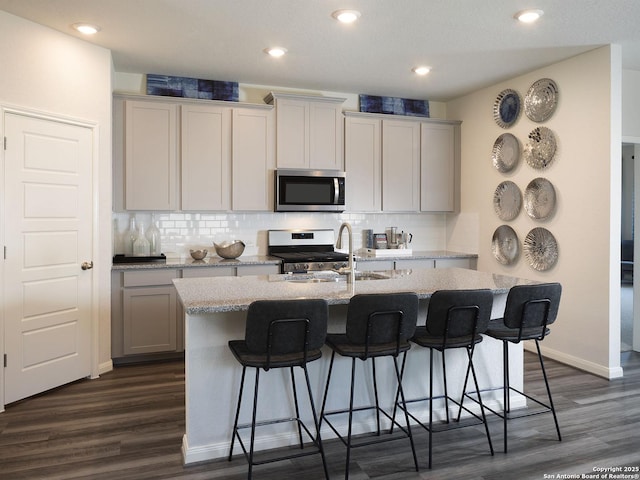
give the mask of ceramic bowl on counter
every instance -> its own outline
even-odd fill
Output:
[[[227,259],[234,259],[240,256],[244,252],[245,245],[242,241],[238,240],[232,241],[225,241],[218,244],[214,242],[214,246],[217,254],[221,257]]]
[[[190,252],[191,257],[196,260],[202,260],[207,256],[208,252],[208,250],[204,249],[196,249],[198,250],[191,249]]]

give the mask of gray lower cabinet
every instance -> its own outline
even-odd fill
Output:
[[[117,364],[117,359],[128,357],[135,359],[154,358],[159,354],[178,353],[183,351],[184,338],[183,329],[183,315],[172,280],[180,275],[180,269],[155,269],[151,270],[120,271],[112,273],[112,357]]]
[[[449,268],[456,267],[458,268],[477,269],[477,258],[464,257],[466,258],[438,258],[434,259],[424,258],[391,259],[358,261],[356,267],[358,271],[363,271],[400,270],[422,268]]]
[[[279,264],[257,264],[255,265],[233,265],[214,267],[143,269],[112,272],[112,358],[115,364],[158,359],[181,355],[184,350],[184,315],[173,282],[175,278],[189,278],[223,276],[235,276],[276,274],[280,272]]]

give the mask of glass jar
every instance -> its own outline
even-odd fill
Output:
[[[150,246],[149,242],[146,237],[143,224],[139,226],[138,234],[133,244],[133,256],[150,256]]]
[[[149,228],[147,229],[146,236],[150,246],[150,255],[157,256],[161,254],[161,238],[159,229],[155,218],[155,214],[152,214],[151,221]]]

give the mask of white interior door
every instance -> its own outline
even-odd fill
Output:
[[[3,284],[4,288],[5,350],[7,357],[5,373],[5,404],[90,375],[91,358],[92,230],[92,135],[92,129],[67,123],[6,112],[5,117],[5,259]]]

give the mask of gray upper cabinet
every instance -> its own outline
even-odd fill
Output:
[[[230,211],[272,211],[272,178],[275,162],[273,106],[255,105],[187,99],[172,99],[135,95],[116,95],[114,99],[114,210],[153,211]]]
[[[421,174],[420,179],[421,191],[420,210],[424,212],[459,212],[460,159],[459,142],[460,126],[455,124],[445,124],[421,123]]]
[[[244,108],[234,108],[233,114],[232,183],[232,210],[237,211],[273,211],[273,171],[275,167],[275,156],[273,124],[273,111]]]
[[[460,182],[460,122],[410,117],[404,117],[356,112],[345,112],[345,169],[347,173],[347,209],[355,211],[414,212],[459,212]]]
[[[181,105],[181,156],[180,160],[181,182],[181,209],[187,211],[230,210],[231,163],[231,119],[232,109],[227,107],[196,105]]]
[[[264,99],[268,103],[276,106],[276,162],[278,168],[321,169],[331,169],[344,170],[343,151],[343,118],[341,106],[345,99],[341,98],[314,96],[307,96],[272,92]]]
[[[126,160],[124,172],[125,180],[124,207],[128,210],[175,210],[177,206],[176,184],[177,168],[177,105],[163,102],[126,101],[124,120],[124,156]]]

